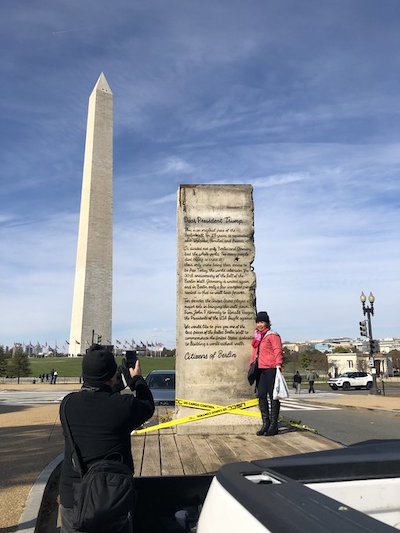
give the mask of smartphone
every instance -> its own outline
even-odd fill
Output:
[[[137,360],[137,354],[136,350],[127,350],[125,353],[126,364],[128,368],[134,368],[136,364]]]

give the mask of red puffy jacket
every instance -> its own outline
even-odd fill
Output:
[[[283,362],[283,353],[281,339],[279,334],[269,329],[262,339],[259,345],[259,353],[258,366],[260,369],[281,367]],[[258,348],[253,348],[250,360],[250,364],[253,362],[257,355]]]

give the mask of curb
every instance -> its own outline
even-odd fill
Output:
[[[24,510],[21,515],[16,532],[19,533],[35,533],[36,525],[44,494],[44,492],[50,477],[54,470],[59,466],[63,459],[64,455],[63,453],[59,455],[50,463],[44,468],[37,478],[29,493],[28,497],[26,501]]]

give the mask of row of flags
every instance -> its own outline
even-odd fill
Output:
[[[29,343],[20,343],[18,342],[14,343],[14,347],[21,347],[23,351],[32,354],[37,354],[35,355],[50,353],[56,353],[60,351],[56,340],[53,346],[46,341],[43,345],[38,341],[34,345],[30,340]],[[164,347],[164,344],[160,342],[151,342],[147,341],[145,342],[141,341],[137,342],[133,339],[131,341],[115,339],[115,343],[116,347],[122,349],[145,349],[151,351],[162,351]],[[71,341],[65,340],[65,344],[60,352],[67,352]],[[77,340],[73,341],[78,345],[82,344]],[[110,340],[106,340],[106,344],[112,344]],[[89,347],[89,342],[86,343]]]
[[[57,353],[59,350],[59,348],[56,340],[54,345],[50,345],[47,341],[42,345],[38,340],[36,344],[34,344],[30,341],[28,343],[22,342],[23,343],[17,342],[14,343],[14,348],[22,348],[23,352],[33,355],[52,354]]]
[[[162,351],[164,347],[164,344],[160,342],[153,342],[145,341],[147,342],[139,341],[138,343],[133,339],[130,341],[126,340],[126,339],[122,341],[116,338],[115,343],[116,347],[122,349],[140,349],[144,348],[151,351]],[[110,345],[113,343],[109,340],[105,340],[106,344]],[[65,343],[70,346],[70,342],[66,340]],[[75,343],[79,345],[81,343],[76,340]],[[87,340],[88,347],[90,343]]]
[[[146,343],[140,340],[137,344],[133,338],[131,342],[125,339],[124,341],[120,341],[119,339],[116,339],[116,345],[118,345],[121,347],[130,347],[133,349],[143,348],[157,350],[161,350],[165,347],[164,346],[161,342],[152,342],[146,341]]]

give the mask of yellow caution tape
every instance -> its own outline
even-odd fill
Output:
[[[199,402],[192,400],[188,400],[177,398],[176,397],[175,403],[176,405],[181,406],[190,407],[208,410],[217,408],[218,407],[214,404],[203,402]]]
[[[224,408],[225,406],[216,404],[212,404],[203,402],[197,402],[192,400],[176,399],[176,405],[184,407],[190,407],[198,409],[211,410]],[[252,416],[260,418],[260,414],[259,412],[244,410],[245,409],[258,405],[258,399],[252,399],[254,400],[249,400],[244,403],[244,407],[237,409],[232,408],[229,412],[232,414],[235,414],[247,416]],[[231,406],[226,406],[227,407]]]
[[[305,430],[314,433],[318,433],[318,431],[314,428],[307,426],[306,424],[302,424],[301,421],[295,422],[297,421],[289,420],[285,419],[287,418],[281,417],[280,420],[282,422],[287,426],[293,427],[293,428]]]
[[[257,404],[259,400],[250,400],[224,406],[220,406],[218,405],[192,401],[190,400],[176,399],[176,404],[178,405],[202,409],[206,409],[206,411],[195,415],[191,415],[161,423],[153,426],[133,431],[132,434],[140,434],[182,424],[228,413],[243,414],[253,416],[260,416],[259,413],[242,411],[242,410]]]

